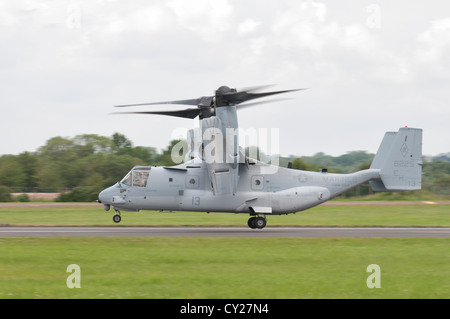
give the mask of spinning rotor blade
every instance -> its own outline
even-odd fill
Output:
[[[152,105],[173,104],[189,105],[204,106],[209,106],[211,105],[213,100],[213,96],[205,96],[195,99],[180,100],[174,101],[153,102],[149,103],[134,104],[124,105],[118,105],[115,107],[122,107],[139,106]]]
[[[237,92],[243,92],[243,91],[247,92],[260,91],[260,90],[275,86],[275,84],[270,84],[268,85],[264,85],[254,86],[244,87],[237,89]]]
[[[229,103],[235,104],[239,104],[248,101],[255,99],[273,95],[278,94],[297,91],[301,90],[303,89],[295,89],[291,90],[275,91],[271,92],[253,93],[248,93],[247,91],[237,92],[232,92],[223,94],[223,98]]]
[[[265,101],[254,102],[248,103],[240,104],[237,106],[238,110],[249,107],[264,104],[278,102],[290,100],[293,100],[293,98],[279,98],[277,99],[273,99]]]
[[[113,114],[145,114],[164,115],[178,117],[194,119],[196,117],[201,113],[201,109],[184,109],[186,110],[166,111],[153,111],[133,112],[117,112]]]
[[[114,114],[146,114],[163,115],[193,119],[200,115],[200,119],[207,118],[215,115],[216,107],[226,107],[232,105],[236,105],[255,99],[283,93],[298,91],[303,89],[284,90],[280,91],[264,92],[257,93],[256,92],[272,85],[265,85],[261,86],[248,87],[239,91],[237,91],[226,86],[222,86],[217,89],[214,96],[204,96],[194,99],[157,102],[134,104],[122,105],[118,105],[115,107],[128,107],[135,106],[179,104],[184,105],[194,105],[198,108],[190,108],[181,110],[169,111],[153,111],[131,112],[118,112]],[[271,101],[263,101],[244,104],[239,106],[241,108],[269,102]]]

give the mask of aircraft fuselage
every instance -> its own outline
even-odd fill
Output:
[[[103,191],[98,198],[104,205],[113,205],[116,210],[168,210],[222,212],[259,214],[288,214],[307,209],[320,204],[362,183],[379,177],[379,170],[371,169],[349,174],[338,174],[304,171],[273,166],[255,161],[250,164],[240,164],[240,174],[236,194],[216,194],[205,171],[204,162],[197,163],[191,161],[172,167],[135,167],[130,173],[132,180],[119,182]],[[146,180],[142,182],[139,178],[139,173],[144,173]]]

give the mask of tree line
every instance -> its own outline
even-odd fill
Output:
[[[18,155],[4,155],[0,157],[0,201],[10,200],[9,192],[58,192],[65,193],[60,200],[96,200],[99,191],[113,184],[119,180],[135,165],[173,165],[170,154],[171,149],[178,141],[171,141],[167,148],[160,153],[153,147],[132,146],[133,144],[124,134],[116,133],[110,137],[106,137],[93,134],[80,135],[73,138],[55,137],[49,139],[45,145],[41,147],[35,152],[24,152]]]
[[[116,133],[110,137],[88,134],[78,135],[73,138],[53,137],[35,152],[24,152],[18,155],[4,155],[0,157],[0,201],[8,201],[12,200],[10,193],[57,192],[61,194],[58,200],[63,201],[94,201],[101,190],[117,182],[135,165],[166,166],[175,165],[171,157],[172,148],[181,140],[171,140],[167,147],[159,152],[153,147],[132,146],[133,144],[124,134]],[[298,157],[294,156],[279,157],[279,166],[312,171],[317,171],[321,168],[327,168],[329,172],[348,173],[368,168],[374,156],[364,151],[355,151],[336,157],[330,156],[323,153],[319,153],[313,156]],[[425,162],[423,168],[424,173],[423,184],[424,188],[432,193],[450,195],[450,160],[445,157],[436,162]],[[259,159],[265,162],[270,162],[270,157],[257,149],[247,148],[245,153],[256,154]],[[357,192],[351,190],[347,195],[362,195],[370,193],[369,185],[362,185]],[[17,199],[27,201],[27,196],[23,195]]]

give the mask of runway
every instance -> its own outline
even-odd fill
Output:
[[[277,237],[304,238],[335,237],[361,237],[365,238],[370,237],[393,238],[450,238],[450,227],[403,228],[401,227],[267,227],[261,230],[244,227],[122,227],[120,226],[112,227],[34,227],[0,227],[0,237],[47,237],[58,236],[81,237],[251,237],[256,238],[260,237],[265,238]]]

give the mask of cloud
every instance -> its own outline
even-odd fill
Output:
[[[203,40],[208,41],[216,42],[221,39],[220,34],[225,31],[229,30],[232,25],[232,21],[233,7],[228,0],[192,0],[188,1],[182,0],[172,0],[167,3],[168,7],[172,9],[176,16],[179,25],[186,29],[199,34]]]
[[[158,32],[169,26],[172,21],[173,23],[173,17],[167,8],[164,6],[155,4],[157,5],[148,5],[136,11],[120,12],[114,12],[107,17],[109,31],[113,33],[118,32],[133,31],[143,33],[151,33]]]
[[[254,19],[248,18],[238,25],[237,30],[237,34],[241,36],[245,36],[249,35],[254,34],[257,29],[261,26],[261,22],[259,21],[255,21]]]
[[[423,47],[421,49],[418,53],[420,59],[424,61],[433,61],[442,58],[446,52],[450,47],[450,18],[446,18],[432,21],[430,27],[425,31],[419,34],[417,38],[418,42],[422,44]]]
[[[248,19],[239,26],[239,30],[251,29],[252,31],[246,39],[245,49],[239,51],[245,58],[246,63],[265,63],[281,70],[286,69],[287,75],[307,69],[320,72],[330,72],[334,80],[346,78],[350,81],[407,83],[411,78],[408,62],[386,47],[380,38],[379,33],[368,27],[364,18],[360,23],[345,24],[328,17],[329,7],[322,2],[308,1],[303,2],[291,1],[286,3],[284,9],[274,13],[272,20],[265,24],[266,28],[264,34],[258,33],[253,29],[260,29],[264,26]],[[330,80],[328,75],[326,81]]]
[[[0,2],[0,27],[9,27],[13,26],[16,22],[16,20],[10,9],[6,3],[7,2]]]
[[[276,83],[279,89],[305,87],[312,89],[295,95],[295,100],[241,111],[239,116],[240,124],[264,127],[282,127],[281,136],[309,136],[302,143],[302,152],[327,151],[321,143],[329,138],[317,129],[317,125],[332,127],[336,133],[355,130],[378,129],[381,121],[402,122],[414,117],[421,126],[424,117],[419,110],[421,106],[431,102],[440,118],[448,117],[442,101],[448,101],[447,84],[449,74],[450,18],[441,17],[445,8],[432,4],[410,16],[403,12],[407,2],[394,5],[384,3],[374,7],[351,0],[346,8],[333,2],[284,0],[262,3],[258,1],[214,0],[124,1],[114,0],[40,1],[0,1],[0,40],[4,44],[0,53],[0,76],[3,105],[9,109],[3,130],[14,133],[17,123],[26,122],[33,136],[2,140],[0,154],[34,149],[54,135],[71,136],[83,133],[111,134],[119,130],[140,145],[166,146],[173,127],[191,126],[191,122],[175,118],[127,116],[109,116],[113,105],[190,98],[211,94],[220,84],[238,87]],[[350,150],[359,137],[349,134],[333,145],[337,149]],[[355,117],[371,111],[371,120],[361,125]],[[287,140],[283,152],[299,149]],[[380,20],[372,20],[376,11]],[[405,108],[417,110],[404,113]]]
[[[323,28],[322,24],[325,20],[327,10],[325,4],[311,1],[307,2],[291,2],[289,10],[277,13],[273,23],[272,31],[279,40],[279,43],[285,47],[295,46],[304,47],[314,50],[319,50],[323,48],[324,43],[323,38],[320,34]]]
[[[442,79],[447,81],[450,80],[450,75],[448,71],[450,68],[450,17],[442,19],[434,20],[430,22],[430,26],[424,31],[418,34],[417,39],[416,37],[418,48],[414,54],[415,61],[417,62],[416,68],[418,73],[421,73],[423,83],[437,85],[435,80]]]

